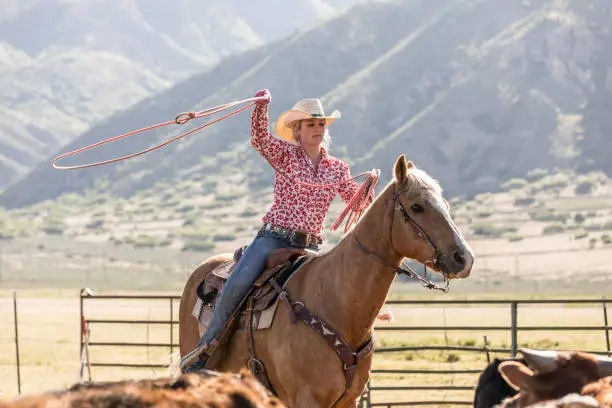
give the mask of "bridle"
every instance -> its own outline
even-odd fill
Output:
[[[410,225],[417,238],[423,240],[433,251],[433,256],[429,259],[422,263],[427,266],[429,265],[438,270],[440,264],[439,260],[440,252],[438,248],[433,242],[425,231],[410,215],[399,198],[406,190],[396,191],[396,183],[394,183],[392,197],[393,207],[393,211],[398,210],[406,223]],[[426,278],[418,274],[403,261],[400,266],[396,266],[372,250],[366,247],[357,237],[354,230],[352,235],[362,251],[374,256],[380,261],[390,267],[394,268],[394,273],[404,274],[419,281],[428,289],[432,289],[439,290],[445,293],[449,291],[450,276],[443,271],[442,274],[446,283],[445,287],[440,287]],[[395,217],[393,213],[389,230],[389,240],[393,246],[392,234]],[[395,252],[401,256],[395,247],[393,247]]]

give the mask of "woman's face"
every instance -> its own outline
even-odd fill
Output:
[[[326,123],[325,119],[309,119],[301,121],[300,138],[301,143],[309,145],[320,145],[323,141],[325,133],[325,127]]]

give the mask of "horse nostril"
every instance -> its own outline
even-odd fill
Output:
[[[465,266],[466,262],[466,261],[462,253],[460,252],[454,252],[453,256],[453,260],[460,266]]]

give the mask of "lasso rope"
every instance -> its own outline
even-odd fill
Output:
[[[63,170],[84,168],[107,164],[139,156],[158,149],[187,136],[249,108],[254,105],[254,101],[265,98],[263,97],[255,97],[239,101],[232,102],[197,112],[185,112],[176,116],[174,120],[150,126],[107,139],[61,155],[53,159],[51,163],[54,168]],[[136,153],[103,161],[73,166],[59,166],[55,163],[64,158],[72,156],[105,144],[113,142],[142,132],[173,124],[184,125],[192,119],[209,116],[245,102],[253,102],[245,106],[192,130],[184,133],[171,139],[149,148]]]
[[[53,168],[63,170],[68,170],[85,168],[108,164],[136,157],[158,149],[239,113],[254,105],[256,101],[268,99],[262,96],[231,102],[196,112],[182,112],[173,120],[146,127],[107,139],[55,157],[51,162]],[[149,148],[135,153],[107,160],[72,166],[61,166],[55,163],[60,160],[87,151],[99,146],[117,141],[139,133],[173,124],[182,125],[193,119],[209,116],[250,101],[250,103],[210,122]],[[380,174],[379,170],[364,172],[354,177],[334,183],[320,184],[307,183],[293,178],[274,166],[269,157],[263,155],[276,172],[288,178],[295,183],[309,187],[328,188],[340,185],[354,180],[365,175],[366,179],[351,199],[346,207],[330,228],[331,232],[336,229],[349,212],[351,212],[345,226],[345,233],[352,224],[357,221],[367,206],[367,202],[373,198],[374,189]]]

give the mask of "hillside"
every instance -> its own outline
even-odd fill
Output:
[[[503,180],[522,176],[532,168],[576,167],[610,168],[602,158],[612,147],[612,142],[602,136],[608,133],[607,123],[594,116],[582,116],[595,101],[588,91],[599,85],[590,73],[605,69],[608,42],[604,34],[609,25],[610,5],[602,0],[587,5],[581,1],[513,2],[448,0],[435,3],[403,1],[366,4],[352,9],[347,14],[293,37],[226,59],[211,69],[107,119],[61,149],[61,153],[136,128],[172,119],[180,111],[195,110],[250,96],[259,88],[269,87],[273,95],[271,119],[303,96],[323,96],[328,109],[340,109],[344,117],[334,124],[332,153],[351,161],[356,173],[376,166],[386,175],[396,155],[403,152],[442,181],[450,195],[465,195],[496,189]],[[0,204],[10,209],[54,198],[65,192],[102,191],[106,194],[129,196],[159,183],[176,184],[178,180],[232,179],[236,188],[256,194],[258,189],[271,183],[272,172],[248,144],[250,115],[243,113],[161,151],[115,165],[75,171],[54,171],[45,161],[27,177],[0,196]],[[68,164],[114,157],[150,146],[154,139],[162,140],[189,127],[140,135],[64,162]],[[609,95],[609,88],[602,88],[596,95]],[[206,194],[205,183],[198,193]]]
[[[207,256],[233,250],[250,242],[272,198],[270,189],[263,189],[259,195],[246,195],[244,190],[230,186],[239,178],[216,183],[207,178],[205,194],[201,192],[203,182],[188,179],[174,185],[161,185],[140,191],[128,199],[118,199],[105,195],[85,195],[67,194],[55,201],[49,201],[27,208],[0,213],[0,281],[4,287],[56,287],[66,288],[89,287],[99,290],[180,290],[188,274]],[[523,179],[511,179],[501,185],[498,193],[479,194],[472,200],[451,199],[451,206],[454,218],[476,254],[477,260],[474,272],[469,279],[453,284],[452,293],[495,292],[529,294],[544,292],[604,294],[612,290],[612,272],[609,261],[612,255],[612,180],[599,172],[580,175],[570,171],[556,172],[534,169]],[[332,206],[327,222],[325,250],[331,247],[342,237],[342,229],[329,233],[329,226],[345,206],[337,199]],[[424,293],[420,286],[414,285],[413,292]]]
[[[22,1],[4,0],[0,12],[0,94],[0,191],[26,173],[45,156],[103,119],[163,90],[192,75],[210,68],[224,57],[272,42],[331,17],[359,1],[355,0],[295,0],[290,3],[270,0],[254,6],[238,0],[218,2],[179,0],[171,3],[158,0],[106,0],[84,1],[40,0]]]

